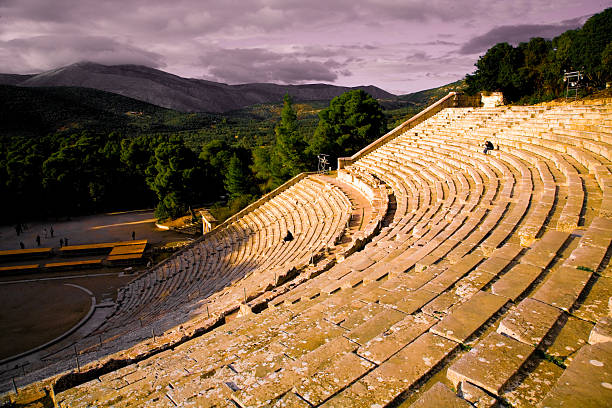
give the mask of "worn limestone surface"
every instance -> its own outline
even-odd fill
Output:
[[[535,366],[529,370],[525,378],[521,378],[521,381],[516,384],[509,384],[510,391],[503,393],[502,397],[514,407],[519,408],[527,408],[534,407],[538,402],[542,400],[557,382],[559,378],[564,372],[562,368],[546,360],[538,360],[540,361],[534,362]]]
[[[513,267],[496,282],[492,286],[492,292],[497,295],[506,297],[514,301],[525,292],[524,291],[539,277],[543,270],[543,269],[532,265],[524,264],[520,264]]]
[[[569,316],[553,340],[551,344],[545,344],[546,352],[551,355],[559,358],[567,364],[567,363],[572,361],[577,351],[582,347],[587,344],[590,333],[594,325],[590,322],[579,319],[572,316]]]
[[[572,406],[588,408],[609,406],[612,399],[612,342],[607,342],[594,345],[587,345],[580,349],[575,358],[561,376],[556,385],[538,407],[568,407]]]
[[[544,281],[541,287],[539,287],[532,297],[535,299],[567,311],[571,309],[580,295],[583,291],[592,275],[592,272],[564,266],[551,272]]]
[[[500,395],[501,391],[506,384],[519,370],[535,350],[534,347],[494,332],[481,341],[458,361],[449,368],[447,373],[448,377],[457,389],[462,381],[467,381],[480,387],[496,395]]]
[[[460,305],[431,329],[432,332],[458,342],[464,342],[493,316],[507,303],[507,298],[480,291],[478,292],[466,302]]]
[[[612,278],[602,277],[597,277],[590,290],[578,308],[572,313],[576,316],[592,322],[596,322],[609,314],[609,307],[608,303],[612,296]]]
[[[464,399],[460,398],[452,391],[442,383],[438,382],[427,391],[414,403],[409,407],[414,408],[442,408],[446,407],[451,408],[470,408],[471,404]]]
[[[557,322],[562,312],[558,309],[554,307],[530,298],[526,298],[510,310],[506,317],[502,320],[497,330],[500,333],[516,339],[526,344],[535,345],[539,344]]]
[[[612,318],[607,316],[597,322],[595,326],[592,330],[589,336],[588,344],[595,344],[599,343],[612,342]]]
[[[423,376],[429,372],[455,349],[459,344],[431,333],[425,333],[378,367],[339,394],[326,402],[323,406],[330,407],[344,407],[348,406],[361,407],[371,407],[374,403],[383,406],[411,387]]]

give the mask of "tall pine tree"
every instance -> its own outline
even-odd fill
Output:
[[[298,131],[298,125],[297,114],[293,108],[292,99],[287,93],[284,97],[284,102],[280,121],[275,128],[276,140],[270,159],[270,172],[272,176],[273,185],[277,186],[294,176],[307,170],[305,150],[307,145],[303,138]]]
[[[231,199],[235,199],[247,194],[249,190],[248,176],[245,171],[243,164],[235,153],[231,158],[228,165],[224,185]]]

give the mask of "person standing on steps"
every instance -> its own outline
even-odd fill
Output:
[[[135,240],[135,231],[132,231],[131,237],[132,235],[132,240]]]
[[[40,247],[41,241],[40,235],[37,235],[36,238],[36,242],[38,247]]]
[[[20,242],[20,247],[21,249],[25,249],[25,246],[23,242]]]
[[[50,228],[50,233],[52,239],[54,236],[54,230],[52,226]]]

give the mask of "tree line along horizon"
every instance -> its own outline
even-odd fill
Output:
[[[33,218],[78,215],[105,211],[155,207],[155,215],[160,218],[174,218],[185,214],[190,206],[211,205],[214,216],[224,219],[301,172],[316,170],[318,153],[328,153],[332,164],[337,157],[349,156],[388,131],[386,115],[378,101],[362,90],[352,90],[332,99],[329,106],[319,111],[316,127],[310,122],[298,119],[291,96],[285,95],[279,118],[267,140],[214,138],[195,148],[187,143],[185,136],[179,133],[158,135],[152,134],[124,135],[119,132],[104,133],[85,131],[70,134],[56,133],[35,138],[13,137],[0,139],[0,197],[4,198],[1,202],[0,222],[11,223],[26,221]],[[496,44],[477,60],[475,73],[466,75],[467,94],[482,91],[502,91],[509,102],[522,103],[536,103],[562,96],[564,91],[563,71],[580,69],[589,85],[582,92],[603,88],[612,78],[612,7],[588,19],[582,28],[568,31],[551,40],[534,38],[515,47],[507,43]]]

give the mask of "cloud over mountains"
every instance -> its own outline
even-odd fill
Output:
[[[142,64],[163,69],[184,76],[210,79],[231,83],[272,81],[279,83],[332,82],[342,85],[372,84],[397,92],[406,92],[439,85],[446,81],[459,79],[472,70],[478,54],[497,41],[522,41],[531,36],[554,36],[568,27],[575,28],[576,17],[600,12],[604,5],[598,0],[515,1],[491,0],[432,0],[426,1],[400,0],[311,0],[173,0],[104,0],[0,0],[0,58],[3,72],[28,73],[44,71],[83,60],[107,64]],[[409,55],[427,57],[420,61],[405,61]]]

